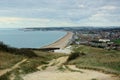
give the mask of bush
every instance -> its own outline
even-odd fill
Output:
[[[11,80],[9,79],[10,73],[11,72],[7,72],[7,73],[1,76],[0,75],[0,80]]]
[[[7,51],[8,51],[9,46],[4,44],[3,42],[0,42],[0,50]]]
[[[66,61],[70,61],[77,58],[78,57],[85,55],[85,53],[81,52],[74,52],[70,54],[68,60]]]
[[[19,49],[14,51],[17,51],[13,53],[17,54],[29,57],[37,57],[37,56],[33,51],[26,49]]]
[[[37,57],[37,55],[32,51],[28,49],[20,49],[12,47],[11,47],[7,45],[2,42],[0,42],[0,50],[3,51],[8,52],[12,54],[19,55],[21,55],[29,57]]]

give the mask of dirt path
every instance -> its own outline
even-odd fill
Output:
[[[68,57],[60,57],[60,58],[52,60],[48,65],[43,65],[38,67],[38,69],[42,70],[40,71],[25,75],[23,78],[25,80],[116,80],[113,76],[109,74],[105,74],[100,72],[91,70],[81,69],[76,68],[76,66],[74,65],[67,65],[67,66],[63,64],[66,62],[66,61]],[[44,69],[42,69],[42,67],[47,67]]]
[[[12,67],[4,70],[0,70],[0,76],[1,76],[7,73],[8,72],[9,72],[19,67],[19,65],[25,62],[26,60],[27,62],[27,59],[23,59],[23,60],[19,62]]]

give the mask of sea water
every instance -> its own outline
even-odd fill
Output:
[[[12,47],[21,48],[39,48],[50,44],[56,41],[66,35],[66,32],[56,31],[26,31],[19,29],[0,29],[0,41],[1,41],[6,44]]]

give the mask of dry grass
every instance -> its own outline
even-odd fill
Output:
[[[80,45],[81,46],[73,46],[75,47],[74,51],[80,52],[84,52],[85,54],[85,55],[77,57],[77,58],[68,62],[70,64],[74,64],[78,66],[76,67],[85,68],[99,70],[100,70],[111,73],[120,74],[120,51],[111,50],[109,51],[104,49],[92,47]]]
[[[24,58],[28,58],[28,60],[19,66],[20,67],[10,72],[8,73],[10,74],[6,74],[0,77],[0,80],[9,80],[9,78],[11,74],[15,74],[15,80],[21,80],[21,79],[20,75],[23,74],[31,73],[37,71],[38,70],[37,67],[41,65],[48,64],[48,62],[54,58],[56,58],[66,55],[64,54],[57,54],[49,52],[35,51],[33,52],[38,55],[37,57],[33,57],[31,58],[18,55],[11,54],[6,52],[0,52],[0,65],[1,69],[5,68],[3,69],[11,67]]]
[[[66,55],[64,54],[58,54],[50,52],[37,51],[35,50],[33,51],[36,55],[37,54],[38,57],[30,58],[29,57],[28,61],[21,65],[20,71],[21,70],[22,70],[22,74],[25,74],[37,71],[38,70],[37,67],[41,65],[48,64],[50,60],[51,61],[53,59]],[[44,66],[44,68],[45,68],[45,67]]]
[[[45,51],[47,52],[43,51],[39,51],[35,50],[33,52],[38,56],[42,58],[45,58],[49,60],[51,59],[55,59],[63,56],[66,56],[68,54],[58,53],[49,52]]]
[[[4,69],[12,67],[12,66],[23,59],[23,57],[18,55],[14,55],[6,52],[0,51],[0,69]]]

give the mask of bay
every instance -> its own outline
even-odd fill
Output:
[[[12,47],[21,48],[39,48],[50,44],[58,40],[67,34],[65,33],[67,32],[55,31],[25,31],[17,29],[0,29],[0,41],[1,41],[8,45]]]

